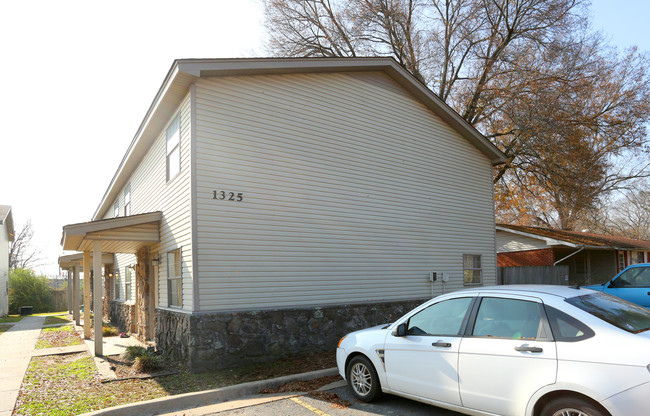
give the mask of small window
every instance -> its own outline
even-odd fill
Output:
[[[408,321],[407,330],[407,335],[435,335],[458,336],[461,330],[462,324],[468,312],[469,305],[471,304],[472,298],[459,298],[440,302],[430,306],[412,316]]]
[[[115,218],[119,217],[120,213],[119,201],[115,201],[114,206],[114,218]]]
[[[626,268],[625,261],[625,253],[623,252],[618,252],[618,265],[619,271],[621,271]]]
[[[132,279],[131,278],[132,269],[130,268],[133,266],[127,266],[125,269],[125,299],[126,301],[130,301],[132,299],[131,288]]]
[[[120,299],[120,275],[118,271],[116,274],[115,272],[114,285],[114,299]]]
[[[168,298],[169,306],[182,306],[182,279],[181,250],[177,249],[167,253],[167,268],[168,290]]]
[[[124,215],[127,216],[131,215],[131,188],[130,184],[127,184],[124,191]]]
[[[166,154],[167,176],[167,181],[173,179],[180,171],[180,115],[177,115],[171,122],[166,131]]]
[[[467,285],[481,284],[482,282],[481,255],[470,255],[464,254],[463,259],[464,284]]]
[[[631,255],[630,264],[636,264],[643,263],[644,261],[644,253],[642,252],[637,252],[631,252]]]
[[[545,338],[545,333],[540,333],[543,329],[541,322],[541,312],[539,303],[514,299],[498,298],[483,298],[480,305],[472,333],[473,336],[518,339],[535,340],[539,337]]]

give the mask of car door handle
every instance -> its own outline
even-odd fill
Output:
[[[521,352],[528,352],[539,353],[543,352],[543,349],[539,347],[519,346],[520,347],[515,347],[515,350]]]
[[[439,341],[432,343],[432,346],[436,347],[440,347],[449,348],[451,347],[451,343],[446,342],[442,341]]]

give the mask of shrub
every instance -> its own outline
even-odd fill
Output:
[[[102,329],[103,336],[109,337],[112,336],[116,336],[120,333],[119,329],[110,324],[104,323]]]
[[[51,291],[47,283],[46,277],[35,275],[33,271],[25,269],[11,269],[9,275],[9,312],[13,314],[19,314],[21,306],[32,306],[34,313],[50,312],[52,299]]]
[[[150,372],[162,368],[162,361],[161,357],[154,352],[150,350],[145,350],[144,354],[136,357],[133,367],[136,371],[141,372]]]
[[[147,349],[143,347],[139,346],[127,346],[125,350],[121,357],[129,361],[133,361],[138,357],[142,356],[143,355],[147,352]]]

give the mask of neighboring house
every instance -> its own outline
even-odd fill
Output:
[[[629,265],[650,261],[650,241],[641,240],[584,232],[569,231],[535,227],[497,224],[497,254],[499,267],[544,266],[565,265],[569,266],[569,283],[595,284],[605,282]]]
[[[0,316],[8,314],[9,304],[9,252],[10,244],[14,239],[14,227],[11,206],[4,205],[0,205]]]
[[[371,324],[386,322],[433,295],[467,286],[496,283],[496,266],[492,166],[505,161],[504,154],[393,60],[388,58],[314,59],[195,59],[175,61],[90,222],[64,226],[62,243],[64,250],[85,251],[94,270],[103,268],[112,321],[144,338],[156,339],[157,347],[190,364],[193,369],[230,366],[252,360],[322,348],[331,350],[344,332]],[[100,261],[101,253],[115,253],[113,265]]]

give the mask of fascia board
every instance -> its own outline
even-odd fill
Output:
[[[107,210],[111,201],[115,198],[133,170],[137,165],[144,154],[149,148],[151,143],[146,140],[142,140],[149,135],[155,136],[160,132],[156,131],[150,131],[151,122],[156,116],[163,105],[163,100],[181,73],[178,68],[177,61],[175,61],[169,71],[163,83],[159,89],[146,114],[119,165],[94,214],[91,220],[98,220]]]
[[[588,247],[581,245],[567,242],[537,235],[532,233],[528,233],[499,226],[495,226],[497,230],[527,237],[543,241],[549,246],[555,246],[559,245],[566,246],[574,248],[583,247]]]

